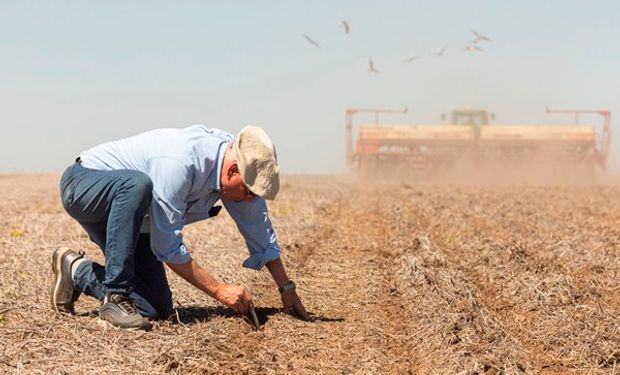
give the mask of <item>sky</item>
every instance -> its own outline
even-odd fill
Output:
[[[545,114],[545,107],[580,109],[608,109],[612,111],[612,151],[609,169],[620,172],[620,41],[620,1],[362,1],[98,1],[0,1],[0,172],[61,172],[81,151],[96,145],[160,127],[180,127],[202,124],[235,133],[248,124],[264,127],[275,143],[283,174],[328,174],[345,172],[345,112],[346,108],[409,108],[407,114],[382,116],[384,122],[413,123],[439,123],[440,115],[460,107],[484,108],[496,114],[498,123],[528,124],[571,123],[573,117]],[[471,54],[462,49],[473,38],[472,29],[490,37],[493,41],[478,43],[485,51]],[[361,114],[354,118],[355,127],[374,120],[371,115]],[[597,116],[585,116],[584,124],[600,125],[601,121]],[[320,44],[320,49],[308,43],[302,35],[306,34]],[[367,72],[370,57],[380,73]],[[340,24],[343,19],[351,25],[347,35]],[[407,65],[402,61],[413,56],[422,57]],[[445,47],[442,57],[433,54]]]

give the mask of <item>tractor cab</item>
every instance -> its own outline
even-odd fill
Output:
[[[489,125],[491,120],[495,120],[495,115],[484,110],[470,109],[461,109],[452,111],[450,120],[451,125],[461,125],[479,127],[485,125]],[[442,114],[442,120],[446,121],[446,116]]]

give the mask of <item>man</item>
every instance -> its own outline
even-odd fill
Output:
[[[80,223],[90,237],[104,252],[105,264],[101,265],[84,258],[84,253],[61,247],[52,254],[54,281],[51,290],[52,307],[58,312],[74,313],[74,303],[82,292],[102,301],[99,317],[115,326],[130,329],[149,329],[149,319],[168,318],[172,312],[172,299],[163,263],[184,279],[210,296],[230,307],[238,314],[246,314],[253,305],[251,294],[243,286],[227,285],[217,280],[192,258],[183,240],[182,230],[184,225],[216,215],[221,207],[213,205],[220,200],[234,220],[247,245],[250,255],[243,263],[244,267],[260,270],[264,265],[269,270],[280,292],[285,312],[309,318],[295,289],[295,285],[288,277],[280,257],[280,249],[268,215],[265,199],[274,199],[279,189],[279,169],[274,146],[262,128],[247,126],[235,137],[223,131],[197,125],[182,129],[159,129],[100,145],[83,152],[73,165],[67,168],[60,181],[61,199],[67,213]]]

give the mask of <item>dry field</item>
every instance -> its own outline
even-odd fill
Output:
[[[158,322],[151,332],[126,332],[104,327],[96,321],[97,302],[84,296],[79,300],[76,317],[56,317],[50,308],[47,292],[51,278],[50,255],[58,244],[85,250],[90,258],[101,259],[100,252],[63,210],[58,200],[57,175],[1,175],[0,184],[0,373],[57,374],[109,373],[178,374],[211,373],[297,373],[530,374],[620,374],[620,187],[612,184],[593,186],[508,186],[440,185],[405,183],[356,185],[353,181],[327,177],[287,177],[280,195],[269,207],[291,277],[298,283],[299,293],[314,318],[310,323],[282,314],[278,294],[266,270],[258,273],[239,267],[247,253],[234,225],[224,212],[217,218],[187,227],[185,237],[196,259],[223,280],[246,285],[253,293],[264,328],[258,330],[169,272],[177,315],[170,321]]]

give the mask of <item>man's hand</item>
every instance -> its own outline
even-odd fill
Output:
[[[215,294],[215,298],[222,303],[230,307],[239,315],[244,315],[248,313],[251,306],[253,306],[252,295],[244,287],[235,285],[221,284]]]
[[[184,279],[217,300],[233,309],[238,314],[246,314],[253,303],[251,295],[244,287],[224,284],[219,282],[209,273],[200,266],[196,261],[192,259],[188,262],[183,264],[175,264],[167,263],[170,268]]]
[[[310,316],[306,311],[299,297],[294,289],[290,289],[281,293],[281,297],[285,313],[297,316],[305,320],[309,320]],[[280,258],[277,258],[265,264],[271,274],[278,287],[282,287],[291,282],[287,275],[283,264]]]
[[[284,312],[291,315],[295,315],[305,320],[309,320],[310,318],[309,314],[306,311],[300,299],[295,290],[296,289],[288,290],[281,294],[281,298],[283,303]]]

